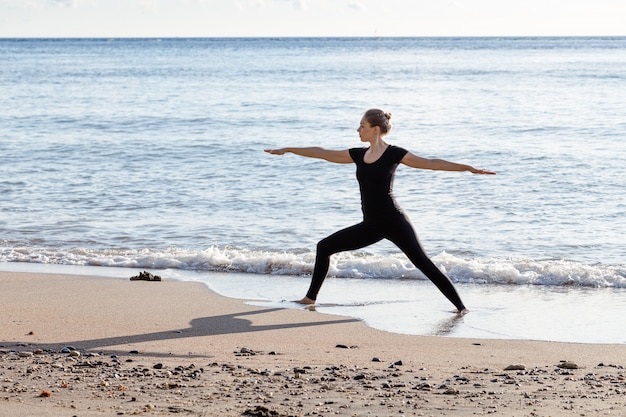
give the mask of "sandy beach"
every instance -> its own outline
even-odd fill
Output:
[[[485,415],[516,416],[626,416],[626,345],[581,344],[526,341],[463,339],[401,335],[371,329],[358,321],[307,310],[259,308],[216,295],[201,283],[170,281],[152,282],[80,276],[2,272],[0,276],[0,300],[3,315],[0,336],[0,416],[102,416],[127,415],[252,416],[455,416]]]

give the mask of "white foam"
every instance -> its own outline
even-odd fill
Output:
[[[211,247],[201,251],[173,248],[162,250],[151,249],[133,250],[103,250],[81,249],[57,250],[46,248],[17,247],[0,249],[0,262],[16,262],[132,268],[171,269],[177,270],[239,272],[259,274],[299,276],[312,274],[315,255],[312,251],[303,253],[258,251],[244,249]],[[569,260],[542,260],[515,258],[507,259],[481,258],[463,258],[444,252],[431,258],[454,281],[460,283],[600,287],[626,288],[626,265],[591,265]],[[347,252],[332,256],[329,277],[345,278],[426,279],[422,273],[414,267],[403,254],[375,255],[356,252]]]

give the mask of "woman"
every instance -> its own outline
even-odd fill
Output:
[[[429,278],[454,305],[460,314],[465,314],[467,310],[450,279],[439,270],[428,257],[422,247],[408,218],[396,202],[392,192],[395,171],[400,163],[413,168],[450,171],[468,171],[475,174],[496,174],[493,172],[474,168],[470,166],[437,159],[428,159],[417,156],[407,150],[387,143],[384,138],[391,130],[391,114],[379,109],[371,109],[366,112],[361,120],[358,130],[361,141],[369,143],[369,148],[355,148],[344,150],[329,150],[318,147],[269,149],[264,151],[276,155],[291,153],[306,157],[317,158],[336,163],[355,163],[357,179],[359,183],[363,216],[363,222],[337,232],[319,242],[317,246],[317,253],[310,287],[305,297],[297,302],[304,304],[314,304],[329,268],[331,255],[340,252],[359,249],[385,239],[389,240],[402,250],[412,263]]]

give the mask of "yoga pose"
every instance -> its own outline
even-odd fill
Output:
[[[391,114],[379,109],[371,109],[366,112],[361,120],[358,130],[361,141],[369,143],[369,148],[353,148],[345,150],[330,150],[318,147],[269,149],[264,151],[276,155],[291,153],[306,157],[317,158],[336,163],[355,163],[357,179],[360,187],[363,222],[339,231],[325,238],[318,243],[315,263],[310,287],[305,297],[297,302],[304,304],[314,304],[320,289],[329,269],[330,256],[336,253],[363,248],[386,238],[396,245],[422,273],[426,275],[452,303],[462,315],[467,311],[451,280],[437,268],[425,253],[407,216],[399,206],[392,193],[395,171],[400,163],[413,168],[450,171],[468,171],[475,174],[496,174],[493,172],[474,168],[470,166],[438,159],[428,159],[417,156],[402,148],[386,143],[384,139],[391,129]]]

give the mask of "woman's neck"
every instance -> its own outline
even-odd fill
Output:
[[[376,153],[383,151],[389,146],[383,139],[384,138],[380,137],[370,142],[370,151]]]

